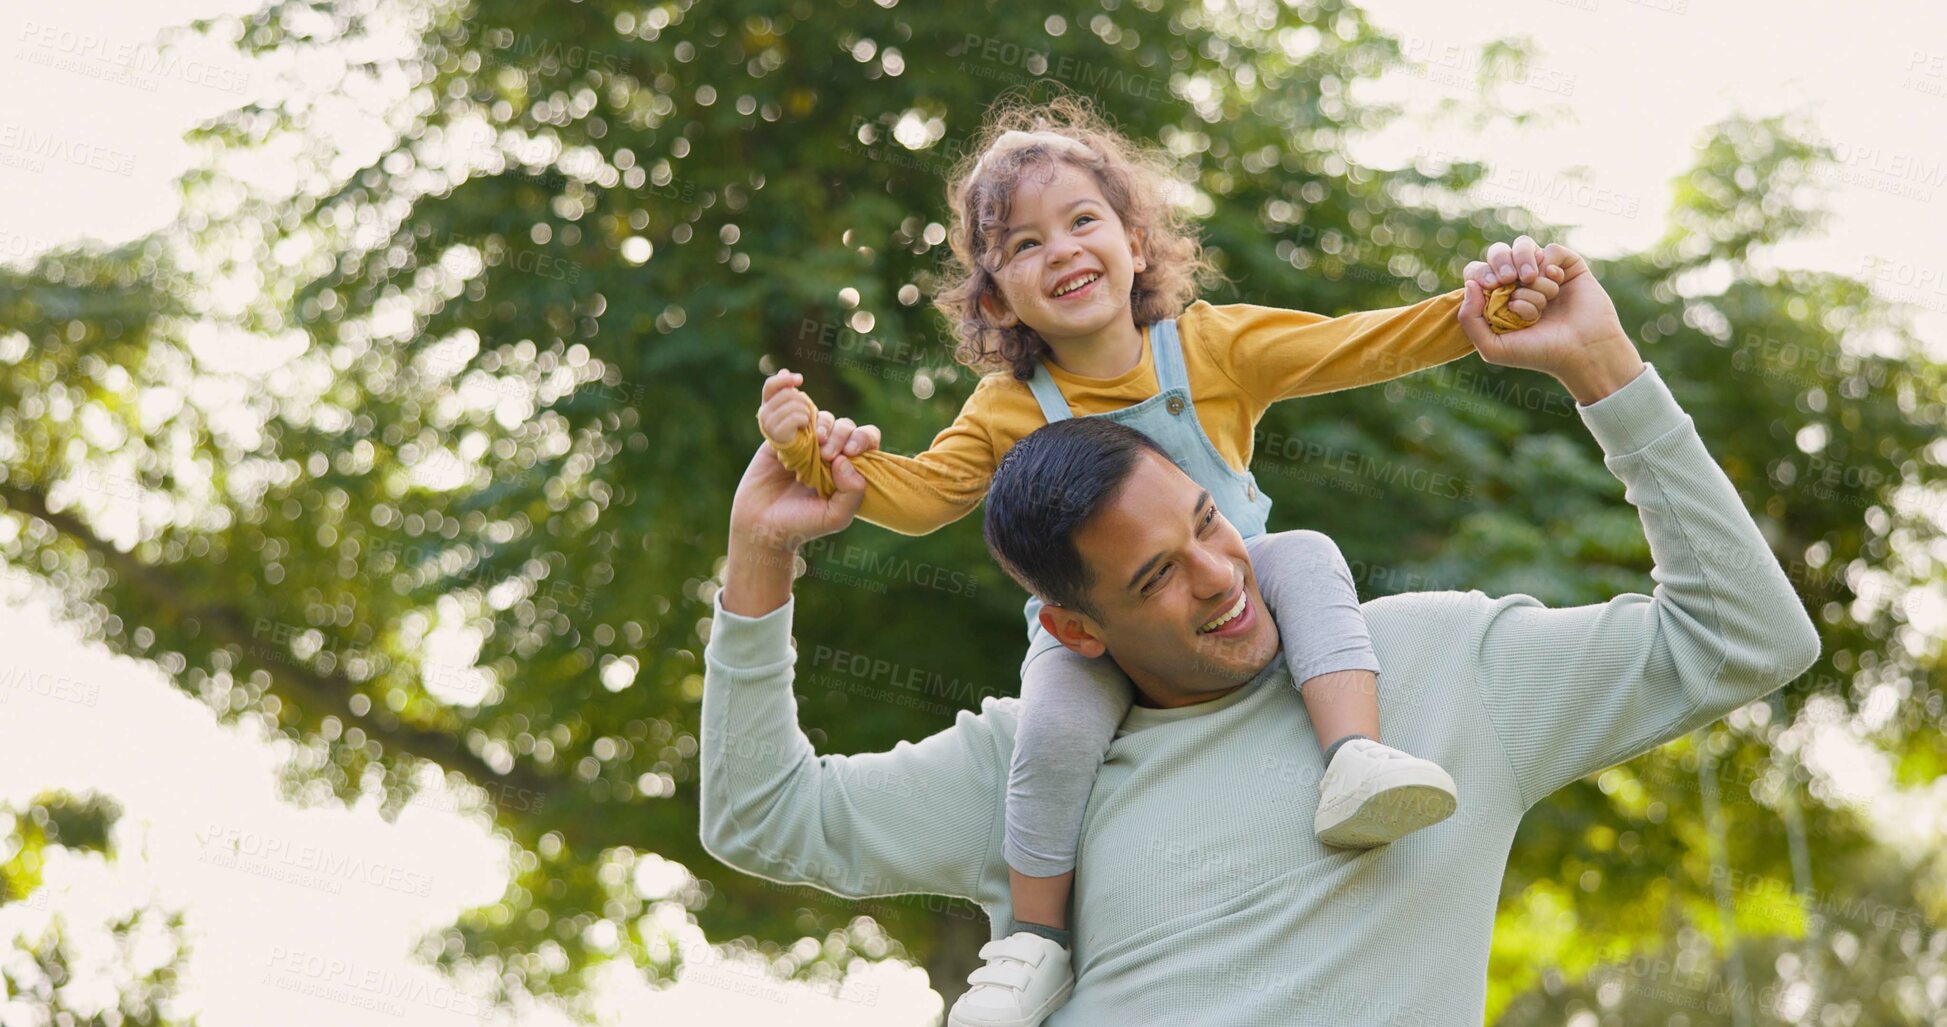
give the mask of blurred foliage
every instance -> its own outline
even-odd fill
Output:
[[[36,1017],[19,1022],[59,1024],[68,1027],[153,1027],[194,1024],[195,1018],[179,1012],[179,964],[184,952],[182,916],[146,906],[99,924],[79,924],[49,901],[42,880],[51,860],[114,858],[111,830],[122,813],[112,799],[52,792],[38,795],[21,811],[0,810],[6,828],[0,831],[0,916],[5,916],[9,950],[0,956],[0,1007]],[[35,911],[22,921],[9,916],[25,906]]]
[[[903,899],[850,903],[729,872],[700,850],[695,782],[701,657],[733,486],[758,439],[751,415],[766,370],[800,368],[820,406],[883,427],[889,450],[920,450],[972,389],[922,291],[943,253],[944,171],[1002,90],[1085,92],[1127,132],[1171,147],[1231,288],[1206,298],[1339,313],[1408,303],[1448,289],[1490,241],[1549,230],[1518,208],[1479,209],[1466,197],[1482,166],[1367,168],[1348,163],[1343,144],[1395,114],[1348,103],[1350,85],[1398,65],[1401,47],[1344,4],[1168,5],[1114,0],[1068,9],[878,3],[547,4],[288,1],[203,27],[261,62],[269,98],[205,125],[178,228],[115,252],[65,251],[0,279],[0,539],[8,563],[41,579],[81,629],[116,652],[153,661],[219,715],[290,739],[289,797],[322,804],[377,791],[394,814],[435,774],[468,789],[516,853],[507,894],[421,946],[427,957],[494,968],[505,998],[551,994],[585,1016],[591,976],[616,959],[666,981],[682,961],[670,916],[756,948],[778,974],[832,980],[857,958],[918,959],[950,999],[986,932],[969,909]],[[1605,967],[1670,950],[1705,965],[1734,953],[1757,989],[1815,967],[1830,981],[1861,973],[1849,950],[1920,980],[1925,1011],[1856,1022],[1921,1023],[1940,1009],[1941,891],[1939,855],[1890,862],[1805,757],[1818,724],[1857,723],[1913,784],[1938,774],[1944,698],[1939,645],[1907,624],[1906,590],[1940,587],[1943,374],[1918,351],[1904,315],[1856,280],[1768,268],[1765,249],[1819,224],[1805,185],[1823,154],[1777,118],[1713,126],[1654,252],[1597,263],[1627,327],[1672,386],[1794,577],[1825,638],[1821,663],[1769,705],[1550,797],[1523,823],[1499,913],[1488,1014],[1510,1024],[1553,1022],[1576,1001],[1632,1023],[1643,987],[1602,1006]],[[1256,467],[1284,527],[1314,527],[1338,538],[1367,594],[1459,586],[1571,605],[1650,588],[1641,529],[1558,386],[1472,358],[1387,385],[1280,406],[1263,421]],[[809,551],[797,637],[940,686],[925,703],[837,660],[800,666],[806,730],[823,751],[878,750],[937,731],[981,695],[1013,693],[1021,595],[988,560],[971,519],[919,540],[861,525]],[[1920,925],[1842,935],[1813,919],[1745,913],[1893,890]],[[1274,435],[1465,484],[1452,492],[1347,479],[1324,488]],[[653,852],[702,875],[664,895],[635,886]],[[1699,745],[1726,782],[1719,817],[1703,816]],[[1723,930],[1717,883],[1786,881],[1785,896],[1737,891]],[[361,113],[385,127],[372,146],[333,127]]]

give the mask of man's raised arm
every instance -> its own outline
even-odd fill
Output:
[[[848,525],[858,506],[864,483],[842,457],[834,469],[839,491],[828,500],[798,484],[767,445],[759,449],[739,486],[733,507],[730,545],[705,658],[701,768],[702,839],[707,851],[734,868],[775,881],[815,886],[851,897],[918,892],[972,897],[993,858],[1005,765],[986,719],[963,711],[955,726],[914,744],[901,741],[891,752],[851,756],[815,754],[799,726],[792,688],[796,658],[791,642],[793,566],[798,545]]]
[[[1762,697],[1803,673],[1818,658],[1819,636],[1762,534],[1659,376],[1638,357],[1606,296],[1582,266],[1538,327],[1494,337],[1482,325],[1468,330],[1490,360],[1548,371],[1563,381],[1641,518],[1653,558],[1654,595],[1626,594],[1599,605],[1550,610],[1526,595],[1497,599],[1477,641],[1481,694],[1527,805],[1580,777],[1631,758]]]

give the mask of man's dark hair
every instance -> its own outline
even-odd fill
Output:
[[[1001,460],[985,497],[984,536],[993,558],[1023,587],[1048,603],[1074,609],[1093,617],[1099,614],[1086,598],[1091,579],[1073,538],[1098,511],[1114,499],[1146,450],[1171,459],[1157,443],[1142,432],[1102,417],[1075,417],[1045,425],[1018,441]]]

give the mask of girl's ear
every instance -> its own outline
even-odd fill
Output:
[[[1019,320],[1007,305],[1004,299],[989,292],[983,292],[979,299],[980,308],[990,322],[1003,329],[1012,328]]]
[[[1135,273],[1141,273],[1146,270],[1146,260],[1142,253],[1143,239],[1142,233],[1138,230],[1130,232],[1131,250]]]

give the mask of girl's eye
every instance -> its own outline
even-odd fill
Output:
[[[1026,246],[1035,241],[1031,239],[1024,239],[1015,245],[1011,252],[1017,254]],[[1079,223],[1083,220],[1095,221],[1099,219],[1089,213],[1076,216],[1075,223]]]

